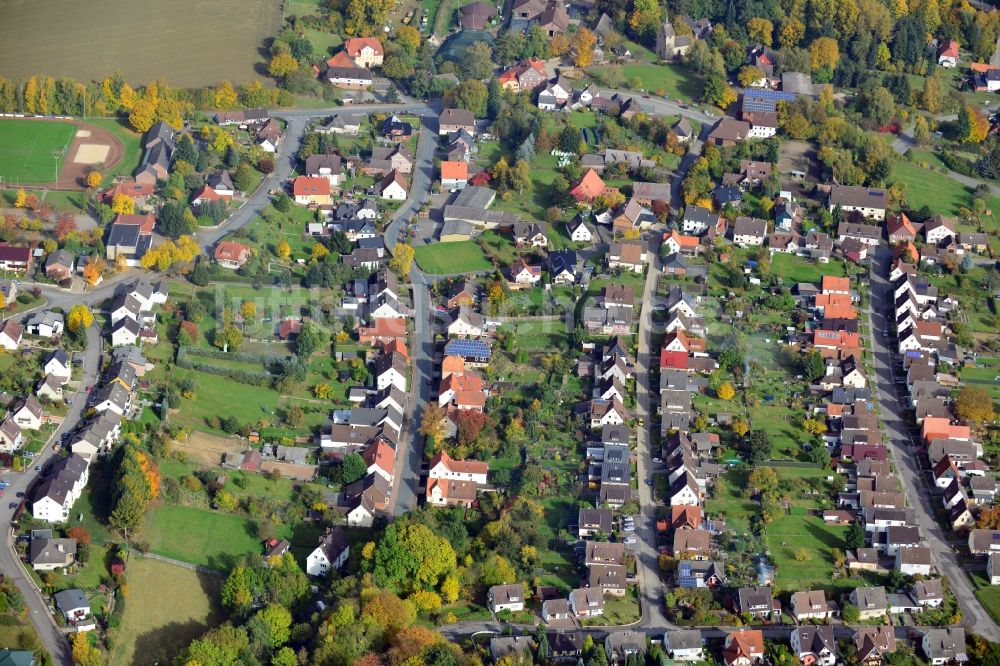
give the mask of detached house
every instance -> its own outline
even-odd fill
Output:
[[[849,598],[850,603],[857,607],[860,612],[860,620],[866,620],[887,615],[888,611],[888,598],[884,587],[860,587],[855,589],[850,593]]]
[[[459,131],[464,130],[471,135],[475,136],[475,117],[472,112],[464,109],[446,109],[443,109],[439,117],[439,135],[447,136]]]
[[[344,530],[337,526],[330,529],[321,537],[317,546],[307,557],[306,566],[306,574],[312,576],[324,576],[332,570],[339,570],[347,561],[350,549],[350,542]]]
[[[724,647],[722,655],[726,666],[753,666],[762,661],[765,655],[763,633],[759,630],[751,630],[741,629],[727,634],[724,641]]]
[[[496,613],[504,611],[509,611],[516,612],[524,609],[524,594],[521,583],[509,584],[495,585],[489,588],[487,595],[487,605],[491,612]]]
[[[801,622],[805,620],[818,619],[824,620],[834,617],[835,609],[825,597],[825,593],[821,590],[813,590],[811,591],[801,591],[793,593],[791,597],[792,613],[797,622]]]
[[[815,626],[806,625],[793,629],[790,639],[790,643],[793,654],[798,658],[801,663],[813,666],[833,666],[837,661],[837,645],[833,632],[833,627],[827,625]]]
[[[769,619],[780,616],[781,612],[780,604],[773,599],[771,587],[743,587],[738,590],[735,602],[735,609],[738,614],[747,614],[756,619]]]

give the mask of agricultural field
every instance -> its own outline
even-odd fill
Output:
[[[151,666],[158,663],[169,663],[180,648],[209,629],[221,623],[223,616],[219,603],[222,578],[193,571],[167,563],[133,556],[128,563],[127,582],[129,590],[124,617],[110,660],[112,666]],[[170,585],[163,585],[163,580],[170,580]]]
[[[281,4],[268,0],[225,0],[211,5],[191,0],[157,1],[142,4],[142,11],[124,11],[121,3],[82,4],[68,0],[54,0],[46,3],[6,3],[0,29],[0,62],[4,63],[3,75],[15,79],[41,74],[69,76],[81,81],[100,80],[119,69],[132,86],[163,78],[171,85],[186,87],[213,85],[227,79],[235,83],[244,83],[261,78],[254,66],[262,61],[259,52],[266,39],[278,33],[281,19]],[[44,38],[39,38],[38,26],[44,26]]]
[[[447,243],[437,243],[430,245],[419,245],[415,247],[415,260],[423,271],[433,274],[447,274],[470,273],[490,270],[493,266],[486,259],[480,247],[473,240]]]
[[[13,119],[0,119],[0,182],[8,185],[40,183],[56,180],[57,175],[66,159],[68,149],[74,138],[76,127],[69,123],[35,120]]]

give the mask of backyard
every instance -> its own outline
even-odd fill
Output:
[[[460,241],[447,243],[437,243],[430,245],[419,245],[414,248],[416,262],[423,271],[433,274],[459,274],[480,272],[491,270],[492,264],[487,260],[478,244],[473,241]]]
[[[219,603],[222,578],[193,571],[170,564],[133,555],[129,561],[127,575],[128,593],[126,611],[109,660],[113,666],[152,666],[158,663],[170,663],[180,648],[221,622],[223,617]],[[162,584],[169,579],[170,585]]]
[[[674,65],[662,64],[627,64],[623,65],[607,65],[588,68],[588,74],[600,83],[612,87],[620,85],[634,89],[648,91],[661,95],[667,95],[674,99],[693,99],[701,94],[700,85],[686,69]]]

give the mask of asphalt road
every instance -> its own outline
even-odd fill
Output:
[[[414,262],[410,274],[414,326],[410,346],[413,369],[403,430],[396,450],[395,487],[390,509],[390,515],[398,516],[416,508],[422,462],[422,446],[417,432],[425,404],[431,399],[434,356],[433,341],[433,314],[429,286],[434,281],[424,274]],[[415,215],[428,197],[433,179],[433,159],[438,140],[436,114],[425,106],[421,114],[421,125],[414,168],[410,178],[410,195],[385,230],[385,245],[391,253],[396,249],[401,231],[409,219]]]
[[[657,504],[653,498],[652,487],[646,483],[652,476],[652,457],[659,457],[659,452],[652,450],[654,419],[656,404],[652,397],[650,375],[652,354],[651,347],[653,298],[660,273],[658,258],[655,254],[649,265],[641,301],[642,307],[638,332],[638,345],[635,371],[637,399],[637,415],[644,425],[637,428],[637,472],[639,487],[640,516],[636,522],[636,534],[638,542],[633,550],[636,556],[638,582],[640,589],[641,620],[636,626],[640,628],[655,628],[659,631],[672,625],[668,623],[664,611],[663,586],[660,577],[657,546],[656,517]]]
[[[39,591],[25,574],[14,551],[10,531],[5,534],[4,548],[0,548],[0,569],[20,590],[27,606],[27,616],[34,626],[45,648],[52,656],[54,664],[72,665],[69,643],[54,621]],[[99,327],[91,326],[87,332],[87,348],[84,354],[83,371],[79,390],[73,398],[66,417],[52,435],[48,443],[35,459],[35,466],[45,467],[56,455],[52,443],[59,442],[62,435],[75,429],[83,415],[87,399],[86,387],[97,383],[99,372],[99,363],[102,347]],[[36,477],[40,475],[33,466],[22,472],[11,472],[3,475],[2,479],[11,485],[6,489],[0,505],[0,524],[9,525],[14,512],[8,505],[16,499],[16,492],[26,492]]]
[[[869,342],[873,357],[875,373],[872,384],[878,402],[884,429],[897,473],[903,485],[908,505],[912,508],[924,542],[930,549],[939,572],[946,576],[962,610],[963,622],[969,629],[991,641],[1000,641],[1000,629],[976,598],[971,584],[962,564],[948,542],[951,536],[942,529],[936,519],[938,504],[928,489],[927,472],[922,470],[915,454],[915,442],[897,386],[893,366],[894,358],[881,331],[889,329],[886,315],[894,306],[887,277],[892,253],[883,245],[876,254],[870,270]]]

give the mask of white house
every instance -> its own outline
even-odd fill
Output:
[[[306,564],[306,573],[311,576],[323,576],[332,570],[339,570],[346,562],[349,556],[350,544],[345,532],[339,527],[335,527],[328,531],[321,537],[317,546],[307,557]]]
[[[25,330],[28,334],[46,338],[50,338],[58,336],[62,334],[64,329],[64,319],[62,314],[50,311],[35,313],[25,322]]]
[[[676,661],[702,661],[704,657],[704,650],[703,641],[699,630],[689,630],[679,629],[665,632],[663,640],[663,647],[669,656]]]
[[[112,411],[121,416],[125,416],[131,407],[132,394],[118,382],[112,382],[95,391],[92,398],[93,409],[97,412]]]
[[[383,179],[379,185],[379,192],[382,199],[402,201],[406,199],[408,186],[406,179],[398,170],[395,169]]]
[[[8,319],[0,329],[0,347],[8,351],[13,351],[17,349],[21,343],[23,332],[23,327],[12,319]]]
[[[485,318],[481,314],[474,311],[467,305],[460,305],[458,311],[454,317],[453,321],[448,324],[447,329],[449,337],[480,337],[486,333],[486,329]]]
[[[136,345],[141,328],[137,321],[131,318],[127,317],[119,320],[112,328],[111,339],[113,347]]]
[[[379,391],[391,386],[404,392],[407,390],[408,366],[405,356],[397,351],[390,354],[381,354],[375,362],[376,385]]]
[[[63,399],[63,388],[64,381],[61,379],[49,374],[42,379],[37,386],[35,394],[38,399],[47,399],[54,402]]]
[[[522,585],[518,583],[510,584],[495,585],[489,588],[487,595],[488,606],[493,613],[497,613],[503,611],[520,611],[524,609],[524,596]]]
[[[89,478],[89,462],[80,455],[73,454],[66,458],[62,458],[52,465],[48,474],[35,491],[32,503],[32,513],[36,519],[57,523],[67,522],[71,508],[82,492]]]
[[[822,666],[834,666],[837,660],[837,644],[835,640],[832,627],[828,625],[813,626],[805,625],[794,628],[790,638],[790,643],[793,654],[798,658],[801,663]]]
[[[452,459],[443,449],[429,463],[429,478],[472,482],[478,485],[486,485],[489,467],[487,463],[483,462]]]
[[[579,214],[568,224],[568,229],[571,241],[589,243],[593,241],[594,237],[594,232],[583,218]]]
[[[42,424],[43,411],[42,406],[34,396],[30,395],[17,403],[11,412],[10,416],[21,429],[36,430],[40,429]]]
[[[902,548],[898,549],[896,553],[895,566],[902,574],[910,576],[920,575],[925,576],[929,575],[931,570],[931,553],[929,548],[924,546],[916,546],[918,547]]]
[[[71,377],[71,369],[70,360],[68,354],[59,347],[50,353],[43,366],[43,373],[57,378],[62,385],[68,383]]]
[[[12,452],[21,448],[23,444],[23,436],[20,428],[14,420],[10,418],[6,418],[0,425],[0,452]]]

